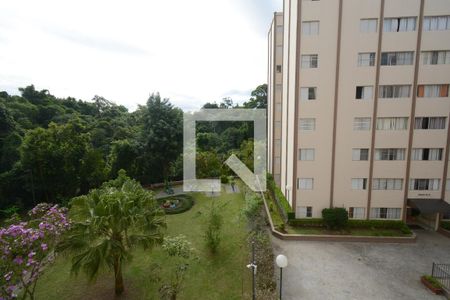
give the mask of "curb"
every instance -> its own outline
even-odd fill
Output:
[[[408,237],[389,237],[367,236],[361,236],[339,235],[313,235],[291,234],[287,234],[277,231],[274,227],[273,223],[264,194],[261,193],[264,203],[266,215],[268,216],[269,221],[272,235],[282,240],[291,241],[289,240],[304,241],[312,241],[335,242],[364,242],[387,243],[415,243],[417,238],[416,234],[413,232],[412,236]]]

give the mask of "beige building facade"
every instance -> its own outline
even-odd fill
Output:
[[[432,226],[448,212],[450,207],[449,139],[450,100],[449,95],[450,73],[450,0],[284,0],[283,13],[276,13],[269,34],[268,113],[268,167],[284,194],[295,210],[297,218],[320,217],[323,207],[345,207],[352,219],[406,219],[412,208],[419,209],[423,216],[428,216]]]

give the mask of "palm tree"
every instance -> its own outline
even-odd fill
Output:
[[[106,266],[114,269],[115,279],[115,295],[120,295],[124,290],[122,267],[125,262],[131,259],[131,252],[136,246],[140,245],[147,249],[163,242],[163,235],[161,231],[165,226],[164,212],[160,209],[152,193],[144,189],[138,182],[126,177],[125,172],[121,170],[118,178],[103,184],[101,188],[91,191],[86,195],[74,198],[71,202],[69,215],[74,223],[74,227],[60,245],[59,250],[72,250],[75,254],[72,260],[72,271],[77,275],[81,268],[88,276],[89,280],[94,280],[102,267]]]

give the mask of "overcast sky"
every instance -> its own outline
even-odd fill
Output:
[[[57,97],[71,96],[90,101],[97,94],[133,110],[139,104],[144,104],[150,93],[159,91],[161,96],[170,98],[172,103],[184,109],[198,108],[207,101],[220,101],[224,96],[240,102],[249,98],[251,90],[267,81],[267,33],[274,11],[281,10],[282,0],[145,0],[141,1],[83,0],[71,1],[33,0],[27,1],[16,0],[0,2],[0,89],[17,95],[17,88],[32,84],[38,89],[47,89]]]

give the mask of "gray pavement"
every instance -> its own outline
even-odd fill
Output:
[[[275,256],[281,253],[288,257],[289,263],[288,267],[283,270],[283,300],[294,299],[305,299],[309,300],[320,299],[384,299],[400,300],[425,299],[445,299],[444,297],[434,295],[421,284],[420,277],[424,274],[430,274],[433,262],[450,263],[450,239],[432,231],[416,230],[417,238],[416,244],[390,244],[368,243],[283,241],[272,236]],[[278,267],[275,273],[278,279]]]

